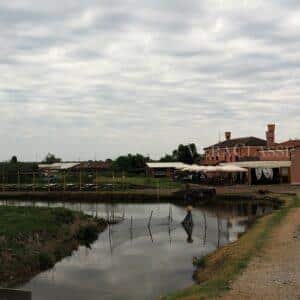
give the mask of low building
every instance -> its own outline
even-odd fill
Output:
[[[230,163],[225,163],[221,164],[222,166],[231,165],[237,166],[248,169],[248,173],[245,179],[244,183],[249,185],[270,184],[291,183],[292,179],[291,178],[291,170],[292,162],[285,160],[283,161],[249,161]]]
[[[75,171],[92,172],[102,172],[110,170],[111,166],[111,163],[102,161],[89,161],[85,162],[80,162],[74,169]]]
[[[65,162],[59,162],[61,163],[43,164],[39,164],[38,166],[39,170],[46,173],[53,172],[63,171],[75,169],[74,168],[79,165],[79,163],[73,162],[63,163]]]
[[[146,164],[146,174],[147,176],[156,177],[171,177],[174,175],[175,171],[185,166],[185,164],[181,162],[149,162],[147,163]]]

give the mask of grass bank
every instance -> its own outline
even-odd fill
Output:
[[[104,221],[92,218],[79,213],[60,208],[56,209],[29,207],[0,207],[0,287],[10,287],[19,283],[27,280],[36,274],[53,266],[56,262],[69,255],[81,244],[90,243],[95,239],[100,231],[104,229],[106,225]]]
[[[224,247],[205,257],[197,259],[198,268],[195,274],[196,279],[198,283],[186,289],[162,298],[165,300],[187,300],[212,299],[221,295],[225,292],[229,290],[230,284],[247,266],[250,260],[261,251],[264,245],[274,228],[280,224],[291,209],[300,205],[300,199],[295,196],[280,196],[279,200],[284,201],[284,205],[277,211],[260,219],[237,241]]]

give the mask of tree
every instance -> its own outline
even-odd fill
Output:
[[[17,156],[12,156],[11,160],[10,161],[11,164],[17,164],[18,162]]]
[[[199,161],[201,157],[197,151],[197,147],[194,143],[186,145],[180,144],[177,149],[173,151],[171,155],[166,155],[159,160],[164,162],[171,161],[169,162],[175,161],[179,161],[187,164],[191,164],[195,163]]]
[[[133,154],[129,154],[126,156],[121,156],[117,158],[114,162],[114,169],[119,170],[130,172],[135,172],[143,170],[145,167],[146,162],[150,161],[149,157],[144,157],[143,155],[139,154],[131,155]]]
[[[168,154],[165,154],[165,157],[164,155],[161,159],[160,157],[160,162],[176,162],[177,160],[176,156],[175,158],[173,154],[172,155]]]
[[[60,162],[61,162],[61,159],[60,158],[56,158],[54,154],[48,153],[43,162],[49,164]]]

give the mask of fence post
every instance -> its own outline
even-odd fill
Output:
[[[82,172],[81,167],[80,165],[79,176],[79,188],[81,192],[82,189]]]
[[[35,191],[35,172],[33,172],[33,186],[32,189],[34,193]]]
[[[98,171],[96,168],[96,170],[95,173],[96,171],[95,176],[95,180],[96,188],[96,192],[98,192]]]
[[[4,192],[5,191],[4,182],[5,181],[4,176],[4,166],[2,169],[2,192]]]
[[[47,173],[48,185],[48,192],[50,192],[50,171],[49,169]]]
[[[18,190],[20,193],[20,172],[18,169]]]
[[[66,171],[64,171],[63,180],[63,188],[65,192],[66,190]]]

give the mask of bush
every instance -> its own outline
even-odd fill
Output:
[[[46,252],[41,252],[39,255],[39,260],[40,268],[41,270],[45,270],[50,268],[54,266],[54,261],[52,257]]]
[[[206,266],[206,258],[204,257],[199,257],[201,258],[195,257],[193,259],[193,265],[198,268],[205,268]]]
[[[73,212],[69,210],[60,208],[61,209],[57,209],[53,210],[53,214],[55,215],[55,220],[60,224],[70,224],[74,222],[75,217],[74,212]]]
[[[96,225],[90,224],[92,225],[90,225],[80,228],[80,230],[78,234],[78,239],[81,241],[88,243],[92,242],[97,239],[98,235],[98,229]]]
[[[67,256],[71,255],[72,251],[66,247],[65,247],[61,245],[62,246],[59,246],[55,249],[54,254],[56,259],[59,260]]]

